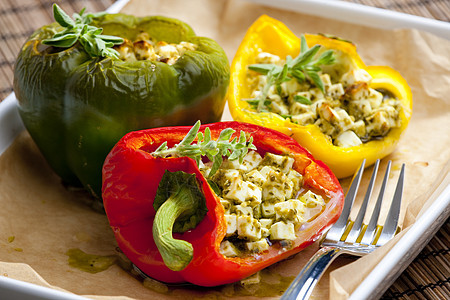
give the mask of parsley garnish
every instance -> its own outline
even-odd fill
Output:
[[[78,15],[77,13],[73,14],[73,19],[68,16],[57,4],[53,4],[53,13],[56,22],[64,28],[64,30],[53,35],[52,38],[43,40],[42,43],[51,46],[65,48],[69,48],[79,41],[87,53],[92,57],[111,57],[118,58],[119,54],[112,46],[123,43],[123,39],[119,37],[108,35],[102,35],[102,30],[104,29],[89,25],[94,18],[100,17],[106,14],[106,12],[94,13],[85,13],[84,7]]]
[[[301,39],[301,49],[298,56],[294,58],[287,56],[285,63],[283,66],[272,64],[253,64],[248,66],[249,69],[267,76],[267,81],[260,96],[254,99],[246,99],[251,105],[255,106],[258,112],[267,111],[267,107],[270,103],[267,98],[270,88],[275,85],[278,93],[280,94],[281,90],[281,84],[295,78],[298,82],[302,83],[307,79],[311,80],[322,92],[325,92],[324,85],[318,73],[321,71],[321,66],[333,64],[335,61],[333,50],[327,50],[318,55],[318,52],[322,46],[320,45],[315,45],[310,49],[307,44],[306,39],[302,34]],[[304,104],[311,104],[310,100],[304,97],[300,96],[294,98],[294,100]]]
[[[210,171],[208,177],[210,177],[216,173],[223,161],[223,156],[227,156],[229,160],[234,160],[238,159],[240,164],[243,162],[243,158],[247,154],[249,149],[256,150],[256,148],[253,144],[253,138],[251,137],[247,140],[246,134],[244,131],[240,131],[239,139],[235,138],[230,141],[230,139],[235,131],[234,129],[228,128],[222,130],[217,140],[212,140],[209,127],[205,128],[204,133],[199,132],[200,125],[200,121],[197,121],[180,143],[169,149],[166,141],[158,147],[151,155],[157,157],[166,157],[170,156],[175,157],[182,157],[186,156],[194,159],[199,166],[202,156],[206,156],[213,163]],[[193,145],[193,141],[197,138],[197,143]]]

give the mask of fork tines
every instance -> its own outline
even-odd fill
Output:
[[[379,233],[381,226],[377,225],[381,208],[391,167],[391,161],[388,162],[380,191],[369,222],[367,228],[363,223],[369,200],[371,197],[379,166],[381,160],[377,160],[374,165],[372,175],[362,203],[356,218],[353,222],[349,219],[350,212],[359,187],[365,164],[365,159],[360,168],[353,178],[345,199],[343,210],[339,219],[326,235],[323,245],[327,245],[327,242],[334,244],[341,242],[346,244],[373,245],[374,247],[383,245],[394,236],[397,230],[403,187],[405,168],[405,164],[402,164],[400,174],[389,211],[381,233]]]

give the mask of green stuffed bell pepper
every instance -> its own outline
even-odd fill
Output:
[[[197,36],[189,25],[175,19],[158,16],[140,18],[122,14],[87,14],[83,11],[71,18],[54,4],[55,23],[40,28],[26,41],[17,58],[14,76],[14,89],[19,105],[19,112],[28,131],[48,162],[65,183],[74,186],[83,186],[95,197],[101,197],[101,175],[102,165],[107,154],[119,139],[128,132],[146,128],[181,125],[191,125],[200,119],[204,124],[220,121],[225,103],[225,96],[229,81],[229,62],[223,49],[212,39]]]

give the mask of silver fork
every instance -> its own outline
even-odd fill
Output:
[[[327,268],[338,255],[343,254],[349,254],[357,256],[362,256],[370,253],[378,247],[383,245],[388,241],[396,234],[403,188],[405,165],[403,163],[390,208],[380,235],[377,234],[377,224],[391,165],[389,160],[377,201],[365,231],[363,221],[369,199],[370,199],[377,174],[380,160],[377,160],[362,204],[354,222],[349,219],[350,211],[357,193],[363,172],[365,161],[363,161],[360,168],[353,178],[345,199],[342,213],[339,219],[330,229],[320,243],[320,248],[308,262],[283,295],[281,300],[304,299],[308,299],[321,276]]]

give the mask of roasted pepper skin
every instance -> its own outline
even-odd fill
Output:
[[[118,36],[132,40],[142,31],[146,32],[157,41],[164,41],[170,43],[191,42],[199,46],[195,51],[188,51],[172,66],[162,62],[140,61],[128,62],[113,58],[91,58],[78,43],[68,49],[58,49],[42,44],[42,40],[53,36],[61,27],[55,23],[40,28],[26,41],[17,58],[14,76],[14,89],[19,105],[19,111],[26,128],[49,163],[66,184],[77,186],[82,185],[96,197],[101,197],[101,170],[105,157],[117,141],[128,132],[139,129],[179,125],[193,125],[198,119],[205,123],[219,121],[225,104],[225,95],[229,82],[229,63],[223,50],[214,40],[196,35],[190,26],[178,20],[159,16],[139,18],[122,14],[109,14],[94,20],[93,25],[103,28],[103,34]]]
[[[353,175],[360,165],[363,159],[366,159],[366,166],[373,164],[377,159],[385,157],[394,151],[401,136],[407,127],[412,114],[412,95],[409,87],[404,78],[396,71],[389,67],[383,66],[366,66],[358,54],[355,45],[346,41],[321,35],[304,34],[309,47],[318,44],[325,46],[326,48],[340,50],[347,56],[351,64],[366,70],[373,78],[371,88],[388,90],[401,101],[403,109],[400,113],[401,127],[392,129],[383,139],[370,141],[359,146],[345,148],[336,146],[314,125],[301,126],[273,113],[257,113],[251,109],[248,103],[242,99],[250,98],[250,88],[246,83],[247,66],[255,62],[255,58],[259,48],[267,52],[278,55],[283,58],[290,54],[293,58],[298,55],[300,48],[300,39],[296,36],[281,22],[267,16],[263,15],[249,28],[233,60],[231,68],[231,79],[227,97],[231,114],[234,120],[256,124],[275,129],[288,135],[301,142],[302,145],[312,153],[314,157],[325,162],[339,179]]]
[[[236,136],[242,130],[250,134],[259,153],[263,155],[267,151],[277,154],[288,153],[293,155],[295,160],[293,168],[304,175],[304,185],[329,199],[324,212],[301,231],[292,248],[286,251],[274,246],[268,251],[244,258],[229,258],[223,256],[219,251],[220,244],[226,233],[226,225],[223,206],[199,170],[195,161],[188,157],[168,158],[153,157],[150,153],[166,140],[169,147],[181,141],[191,127],[158,128],[132,132],[123,137],[107,156],[103,169],[103,197],[105,210],[119,246],[124,253],[139,269],[152,278],[169,283],[189,282],[201,286],[214,286],[234,282],[246,277],[274,263],[293,255],[312,243],[337,220],[342,210],[344,196],[340,184],[329,168],[321,162],[316,160],[294,140],[276,131],[255,125],[236,122],[221,122],[201,126],[200,131],[204,132],[205,126],[210,128],[214,140],[224,128],[234,128]],[[153,202],[160,181],[166,169],[172,172],[181,171],[196,175],[206,199],[207,214],[197,227],[182,234],[174,234],[174,238],[186,240],[191,243],[194,249],[193,259],[184,270],[175,272],[165,266],[152,237],[152,229],[155,213]]]

